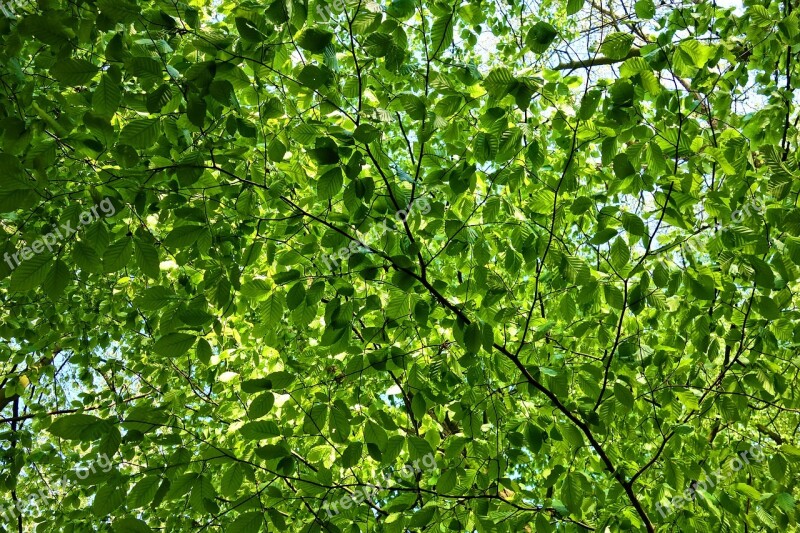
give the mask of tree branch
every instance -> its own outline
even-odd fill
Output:
[[[631,49],[626,56],[620,59],[604,57],[599,57],[583,60],[579,59],[571,62],[561,63],[554,67],[554,70],[574,70],[582,68],[589,68],[597,66],[617,64],[634,57],[638,57],[642,54],[639,48],[631,48]]]

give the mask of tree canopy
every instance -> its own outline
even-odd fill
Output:
[[[796,91],[800,8],[794,0],[732,2],[420,0],[17,0],[0,9],[0,422],[0,522],[5,531],[435,532],[602,531],[797,531],[798,425],[800,226]]]

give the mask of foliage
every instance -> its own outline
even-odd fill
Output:
[[[792,2],[750,1],[732,8],[708,1],[669,5],[642,0],[614,6],[589,2],[479,2],[345,1],[37,0],[0,19],[0,254],[0,351],[3,368],[2,500],[28,502],[43,487],[52,501],[28,505],[6,530],[69,531],[579,531],[587,530],[796,531],[795,482],[798,474],[797,315],[794,293],[800,273],[800,222],[795,91],[799,22]],[[765,453],[701,497],[666,514],[656,510],[755,444]],[[324,507],[379,480],[390,480],[374,498],[328,514]],[[437,464],[409,478],[386,476],[432,452]],[[114,467],[80,478],[76,467],[110,456]],[[16,265],[8,258],[36,242],[55,244]],[[104,202],[115,208],[82,226],[81,214]],[[77,231],[53,237],[63,223]]]

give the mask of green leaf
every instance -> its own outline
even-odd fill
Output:
[[[140,13],[137,5],[126,1],[112,0],[99,0],[98,5],[103,15],[107,16],[111,20],[115,22],[133,22]]]
[[[318,89],[327,83],[330,77],[326,71],[315,65],[306,65],[299,74],[297,78],[300,83],[312,90],[316,90]]]
[[[624,241],[624,240],[618,237],[610,247],[610,256],[612,264],[618,269],[620,269],[627,265],[631,257],[630,250]]]
[[[13,272],[9,288],[13,291],[28,291],[40,287],[53,267],[52,266],[52,256],[46,253],[40,253],[22,261]],[[23,252],[27,249],[29,253],[34,250],[26,247],[18,255],[20,258],[30,254]]]
[[[236,494],[242,485],[244,480],[244,469],[239,463],[235,463],[227,469],[221,480],[221,491],[223,495],[230,498]]]
[[[526,151],[526,159],[529,163],[531,170],[536,171],[541,167],[544,162],[544,153],[537,140],[533,140],[529,142],[528,147]]]
[[[426,107],[422,99],[415,95],[407,94],[401,94],[400,98],[404,109],[410,118],[414,120],[421,120],[425,118],[426,114]]]
[[[263,515],[261,512],[251,511],[239,515],[225,530],[226,533],[257,533],[262,530],[264,523]]]
[[[196,347],[196,354],[197,358],[201,363],[205,364],[209,364],[212,355],[212,350],[210,345],[206,339],[200,338]]]
[[[700,68],[704,66],[710,57],[712,50],[712,48],[694,39],[689,39],[681,42],[678,49],[681,54],[676,54],[676,59],[680,59],[685,65]]]
[[[573,15],[579,12],[582,8],[585,0],[568,0],[567,2],[566,9],[567,15]]]
[[[256,422],[249,422],[243,425],[239,430],[240,434],[246,439],[251,440],[260,440],[280,436],[280,430],[274,421],[258,421]]]
[[[108,428],[107,424],[101,419],[96,416],[78,413],[61,416],[54,421],[47,430],[57,437],[71,440],[90,441],[98,438],[105,434]]]
[[[26,189],[31,188],[32,184],[26,179],[24,169],[20,160],[15,155],[4,153],[0,153],[0,187],[5,190],[9,190]]]
[[[319,198],[327,200],[332,198],[341,190],[344,181],[341,168],[337,166],[324,173],[319,179],[317,185],[317,189]]]
[[[622,384],[617,382],[613,386],[614,395],[617,401],[628,410],[632,409],[634,404],[634,398],[631,392],[628,387]]]
[[[475,323],[471,323],[465,328],[464,334],[465,348],[471,353],[479,353],[482,343],[482,336],[480,326]]]
[[[600,90],[594,89],[586,93],[581,102],[578,115],[581,120],[588,120],[594,115],[600,100],[602,93]]]
[[[234,108],[238,107],[238,102],[235,90],[231,82],[223,79],[216,79],[210,84],[209,93],[214,100],[225,106],[234,107]]]
[[[526,37],[526,45],[535,53],[541,54],[545,52],[558,35],[556,28],[549,24],[542,21],[539,21],[530,29]]]
[[[630,77],[645,71],[651,71],[645,59],[641,57],[633,57],[624,61],[620,67],[620,75],[623,77]]]
[[[796,503],[794,498],[788,493],[782,492],[776,496],[776,503],[784,512],[789,512],[795,508]]]
[[[363,124],[358,126],[354,132],[353,136],[356,140],[365,144],[368,144],[380,138],[381,134],[379,129],[369,124]]]
[[[162,84],[155,90],[147,95],[146,104],[147,110],[152,113],[159,113],[165,105],[172,99],[172,90],[168,84]]]
[[[409,522],[408,527],[415,529],[424,530],[427,525],[431,523],[436,511],[436,506],[427,506],[420,509],[414,513]]]
[[[260,31],[257,24],[253,21],[243,17],[236,17],[235,21],[238,32],[242,39],[255,43],[259,43],[265,39],[265,35]]]
[[[161,481],[160,477],[154,476],[146,476],[136,483],[131,489],[127,497],[127,503],[129,508],[134,509],[146,507],[152,503]]]
[[[592,244],[598,245],[603,244],[609,241],[613,238],[618,234],[618,230],[611,228],[606,228],[597,232],[592,238],[589,242]]]
[[[114,521],[113,525],[114,533],[148,533],[153,530],[142,520],[132,517],[125,517]]]
[[[656,12],[655,5],[653,0],[637,0],[634,6],[635,12],[637,16],[641,19],[650,19],[654,17]]]
[[[562,485],[560,493],[561,499],[570,511],[577,516],[581,516],[581,507],[584,499],[581,481],[579,475],[573,472],[569,472],[566,476]]]
[[[364,41],[364,48],[368,54],[374,57],[386,57],[389,53],[393,46],[393,41],[391,35],[379,32],[369,34]]]
[[[453,14],[449,13],[436,18],[431,28],[430,33],[431,42],[430,47],[431,53],[431,57],[439,57],[453,42]]]
[[[54,301],[61,297],[65,289],[72,278],[72,273],[64,261],[56,260],[47,274],[44,280],[42,287],[49,297]]]
[[[401,20],[405,20],[413,15],[415,7],[413,0],[392,0],[391,4],[387,8],[387,14],[391,17],[396,18]]]
[[[251,403],[248,409],[248,417],[255,419],[265,416],[273,407],[275,399],[273,393],[269,392],[266,392],[256,397]]]
[[[496,98],[501,98],[510,92],[511,88],[517,83],[510,70],[506,68],[500,67],[492,70],[483,81],[483,86],[489,94]]]
[[[138,119],[130,121],[120,132],[119,142],[133,147],[139,149],[146,149],[151,147],[157,140],[161,132],[161,127],[158,119]]]
[[[621,153],[614,157],[613,166],[614,173],[617,179],[624,179],[636,173],[635,170],[627,155],[623,153]]]
[[[432,455],[434,453],[430,444],[424,439],[412,435],[408,437],[408,448],[412,459],[417,459]]]
[[[113,243],[107,248],[103,257],[103,267],[105,272],[114,272],[122,269],[126,267],[130,260],[133,248],[133,241],[128,237],[124,237]]]
[[[160,272],[160,264],[158,252],[155,246],[149,242],[140,239],[134,238],[136,264],[145,275],[154,279],[158,279]]]
[[[332,431],[333,429],[335,439],[340,442],[345,442],[351,431],[351,427],[350,420],[345,409],[338,407],[331,408],[331,418],[330,423]],[[340,407],[347,407],[345,404]]]
[[[85,85],[97,74],[99,68],[89,61],[82,59],[66,59],[57,62],[50,70],[50,74],[61,83],[70,87]]]
[[[170,248],[184,248],[197,245],[198,241],[210,240],[210,236],[207,227],[198,225],[186,225],[176,227],[168,234],[164,240],[164,245]]]
[[[207,104],[205,100],[196,95],[189,95],[187,102],[187,108],[186,112],[188,118],[191,123],[199,128],[203,128],[205,123],[205,119],[207,112]]]
[[[137,297],[134,303],[140,308],[144,310],[157,310],[167,305],[172,302],[176,301],[176,296],[172,290],[166,287],[160,286],[154,286],[147,289],[141,296]]]
[[[388,441],[387,435],[384,429],[377,424],[370,420],[368,420],[364,428],[364,439],[366,443],[375,445],[380,451],[385,451]]]
[[[479,132],[475,137],[473,148],[476,160],[481,163],[483,163],[494,160],[499,148],[499,141],[496,136],[489,133]]]
[[[732,486],[736,491],[745,496],[754,500],[761,500],[761,493],[751,486],[747,484],[743,483],[737,483]]]
[[[285,0],[274,0],[269,5],[265,13],[269,20],[276,24],[282,24],[288,21],[289,11]]]
[[[436,487],[437,492],[443,494],[451,494],[451,491],[455,488],[457,481],[457,472],[453,467],[448,469],[445,469],[439,477]]]
[[[93,93],[92,100],[92,105],[95,112],[100,115],[106,117],[110,117],[115,114],[122,100],[122,92],[119,84],[112,81],[108,75],[103,75],[98,85]]]
[[[322,52],[333,40],[334,32],[318,27],[308,27],[301,32],[297,39],[297,43],[302,49],[317,53]]]
[[[158,339],[154,346],[155,352],[166,357],[179,357],[185,354],[194,344],[196,337],[192,335],[184,333],[169,333]]]
[[[328,405],[318,403],[313,406],[305,418],[303,424],[303,431],[308,434],[315,435],[320,434],[325,429],[328,413]]]
[[[607,35],[600,47],[600,52],[606,57],[612,59],[622,59],[626,57],[631,49],[634,39],[633,35],[629,33],[618,32]]]
[[[92,503],[92,510],[95,516],[99,517],[103,517],[108,515],[121,506],[125,501],[126,493],[119,487],[109,484],[105,484],[99,488]]]

